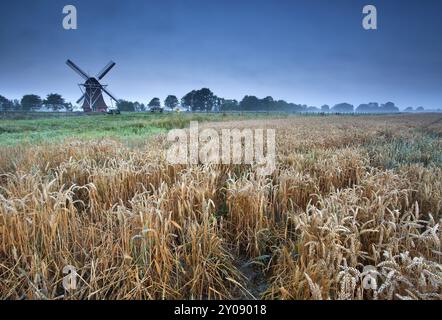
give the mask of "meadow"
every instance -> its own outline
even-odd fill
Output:
[[[257,114],[209,114],[201,113],[197,114],[193,113],[165,113],[163,114],[142,112],[144,113],[124,113],[118,116],[108,115],[72,116],[63,116],[52,114],[46,116],[35,113],[28,116],[21,113],[17,119],[0,118],[0,146],[23,144],[48,143],[60,142],[70,138],[76,138],[84,140],[99,139],[109,138],[128,142],[136,140],[141,140],[154,134],[163,133],[170,129],[188,126],[190,121],[224,121],[236,119],[243,119],[261,117]]]
[[[440,228],[442,216],[442,118],[439,114],[364,116],[201,115],[197,114],[134,115],[15,120],[0,120],[0,299],[356,299],[442,299],[442,234]],[[275,128],[277,137],[277,169],[269,176],[258,176],[254,165],[169,165],[165,158],[167,129],[188,127],[190,120],[203,122],[201,127],[228,128]],[[68,291],[63,288],[63,267],[73,265],[78,273],[77,289]]]

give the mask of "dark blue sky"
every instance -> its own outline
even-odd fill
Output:
[[[18,98],[27,93],[36,93],[43,96],[51,92],[58,92],[73,102],[81,96],[77,84],[81,79],[64,64],[68,57],[91,74],[95,74],[111,59],[117,62],[116,67],[105,77],[104,82],[117,97],[145,102],[156,96],[164,99],[167,94],[176,94],[179,98],[192,89],[208,87],[221,97],[241,99],[246,93],[263,97],[269,95],[292,102],[312,105],[333,104],[346,101],[356,105],[372,101],[385,102],[391,100],[402,108],[422,105],[428,108],[442,108],[442,1],[436,0],[265,0],[143,0],[112,1],[106,0],[16,0],[0,2],[0,94],[10,98]],[[362,7],[367,4],[376,4],[378,11],[378,31],[367,31],[362,28]],[[62,7],[67,4],[74,4],[78,10],[78,30],[65,31],[62,27]]]

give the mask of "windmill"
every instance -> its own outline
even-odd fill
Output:
[[[106,112],[108,108],[103,98],[102,92],[106,93],[111,99],[117,102],[117,100],[107,89],[107,85],[102,85],[99,81],[103,79],[106,74],[115,66],[115,62],[111,61],[95,76],[97,77],[91,77],[76,65],[70,60],[67,60],[66,63],[69,66],[85,80],[84,84],[79,84],[80,89],[83,94],[80,99],[76,102],[77,104],[83,101],[83,107],[84,112]]]

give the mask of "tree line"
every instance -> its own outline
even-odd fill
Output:
[[[60,94],[52,93],[48,95],[43,100],[40,96],[33,94],[27,94],[22,97],[21,100],[16,99],[10,100],[0,94],[0,111],[6,112],[7,111],[21,111],[25,112],[34,111],[38,111],[44,108],[48,110],[57,111],[63,110],[68,111],[72,111],[73,107],[72,103],[66,101]]]
[[[180,100],[174,95],[169,95],[165,100],[163,106],[168,109],[173,110],[179,107],[189,111],[196,112],[252,111],[279,112],[285,112],[340,113],[395,113],[400,112],[399,108],[392,102],[388,102],[384,104],[380,104],[376,102],[371,102],[367,104],[362,104],[356,107],[348,103],[340,103],[333,106],[324,105],[319,108],[314,106],[309,106],[300,104],[290,103],[283,100],[275,100],[271,95],[261,99],[255,96],[246,95],[240,102],[234,99],[227,99],[218,97],[209,88],[203,88],[199,90],[193,90],[183,96]],[[144,111],[148,108],[161,107],[161,103],[160,99],[156,97],[151,100],[146,106],[137,102],[130,102],[122,99],[117,105],[121,111]],[[411,112],[416,111],[411,107],[405,110]],[[415,110],[417,111],[424,111],[423,107],[419,107]]]
[[[178,108],[193,112],[218,112],[241,111],[287,112],[302,113],[310,112],[313,113],[395,113],[400,112],[399,108],[392,102],[381,104],[374,102],[357,106],[347,103],[340,103],[333,106],[325,105],[318,107],[292,103],[287,102],[283,100],[276,100],[270,96],[263,98],[259,98],[255,96],[247,95],[240,101],[233,99],[220,98],[207,88],[203,88],[198,90],[193,90],[184,95],[181,99],[174,95],[168,95],[162,104],[160,99],[156,97],[152,99],[146,104],[135,101],[130,101],[122,99],[118,101],[116,106],[119,110],[128,112],[147,111],[153,108],[164,108],[172,111]],[[63,110],[68,111],[73,111],[73,105],[65,100],[60,94],[55,93],[51,93],[44,99],[34,94],[28,94],[23,96],[21,100],[10,100],[0,95],[0,111],[37,111],[43,109],[57,111]],[[421,112],[425,110],[422,106],[415,109],[408,107],[404,112]]]

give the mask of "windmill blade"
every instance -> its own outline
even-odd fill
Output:
[[[87,73],[86,73],[82,70],[70,60],[68,59],[66,62],[66,64],[70,67],[82,77],[85,79],[83,80],[88,80],[90,78]]]
[[[97,74],[96,78],[99,80],[103,79],[104,76],[114,67],[116,63],[112,61],[111,61]]]
[[[80,99],[79,99],[75,102],[78,104],[85,98],[85,94],[83,94]]]
[[[100,85],[100,86],[102,90],[103,91],[112,99],[116,102],[118,102],[118,100],[107,90],[104,86]]]

